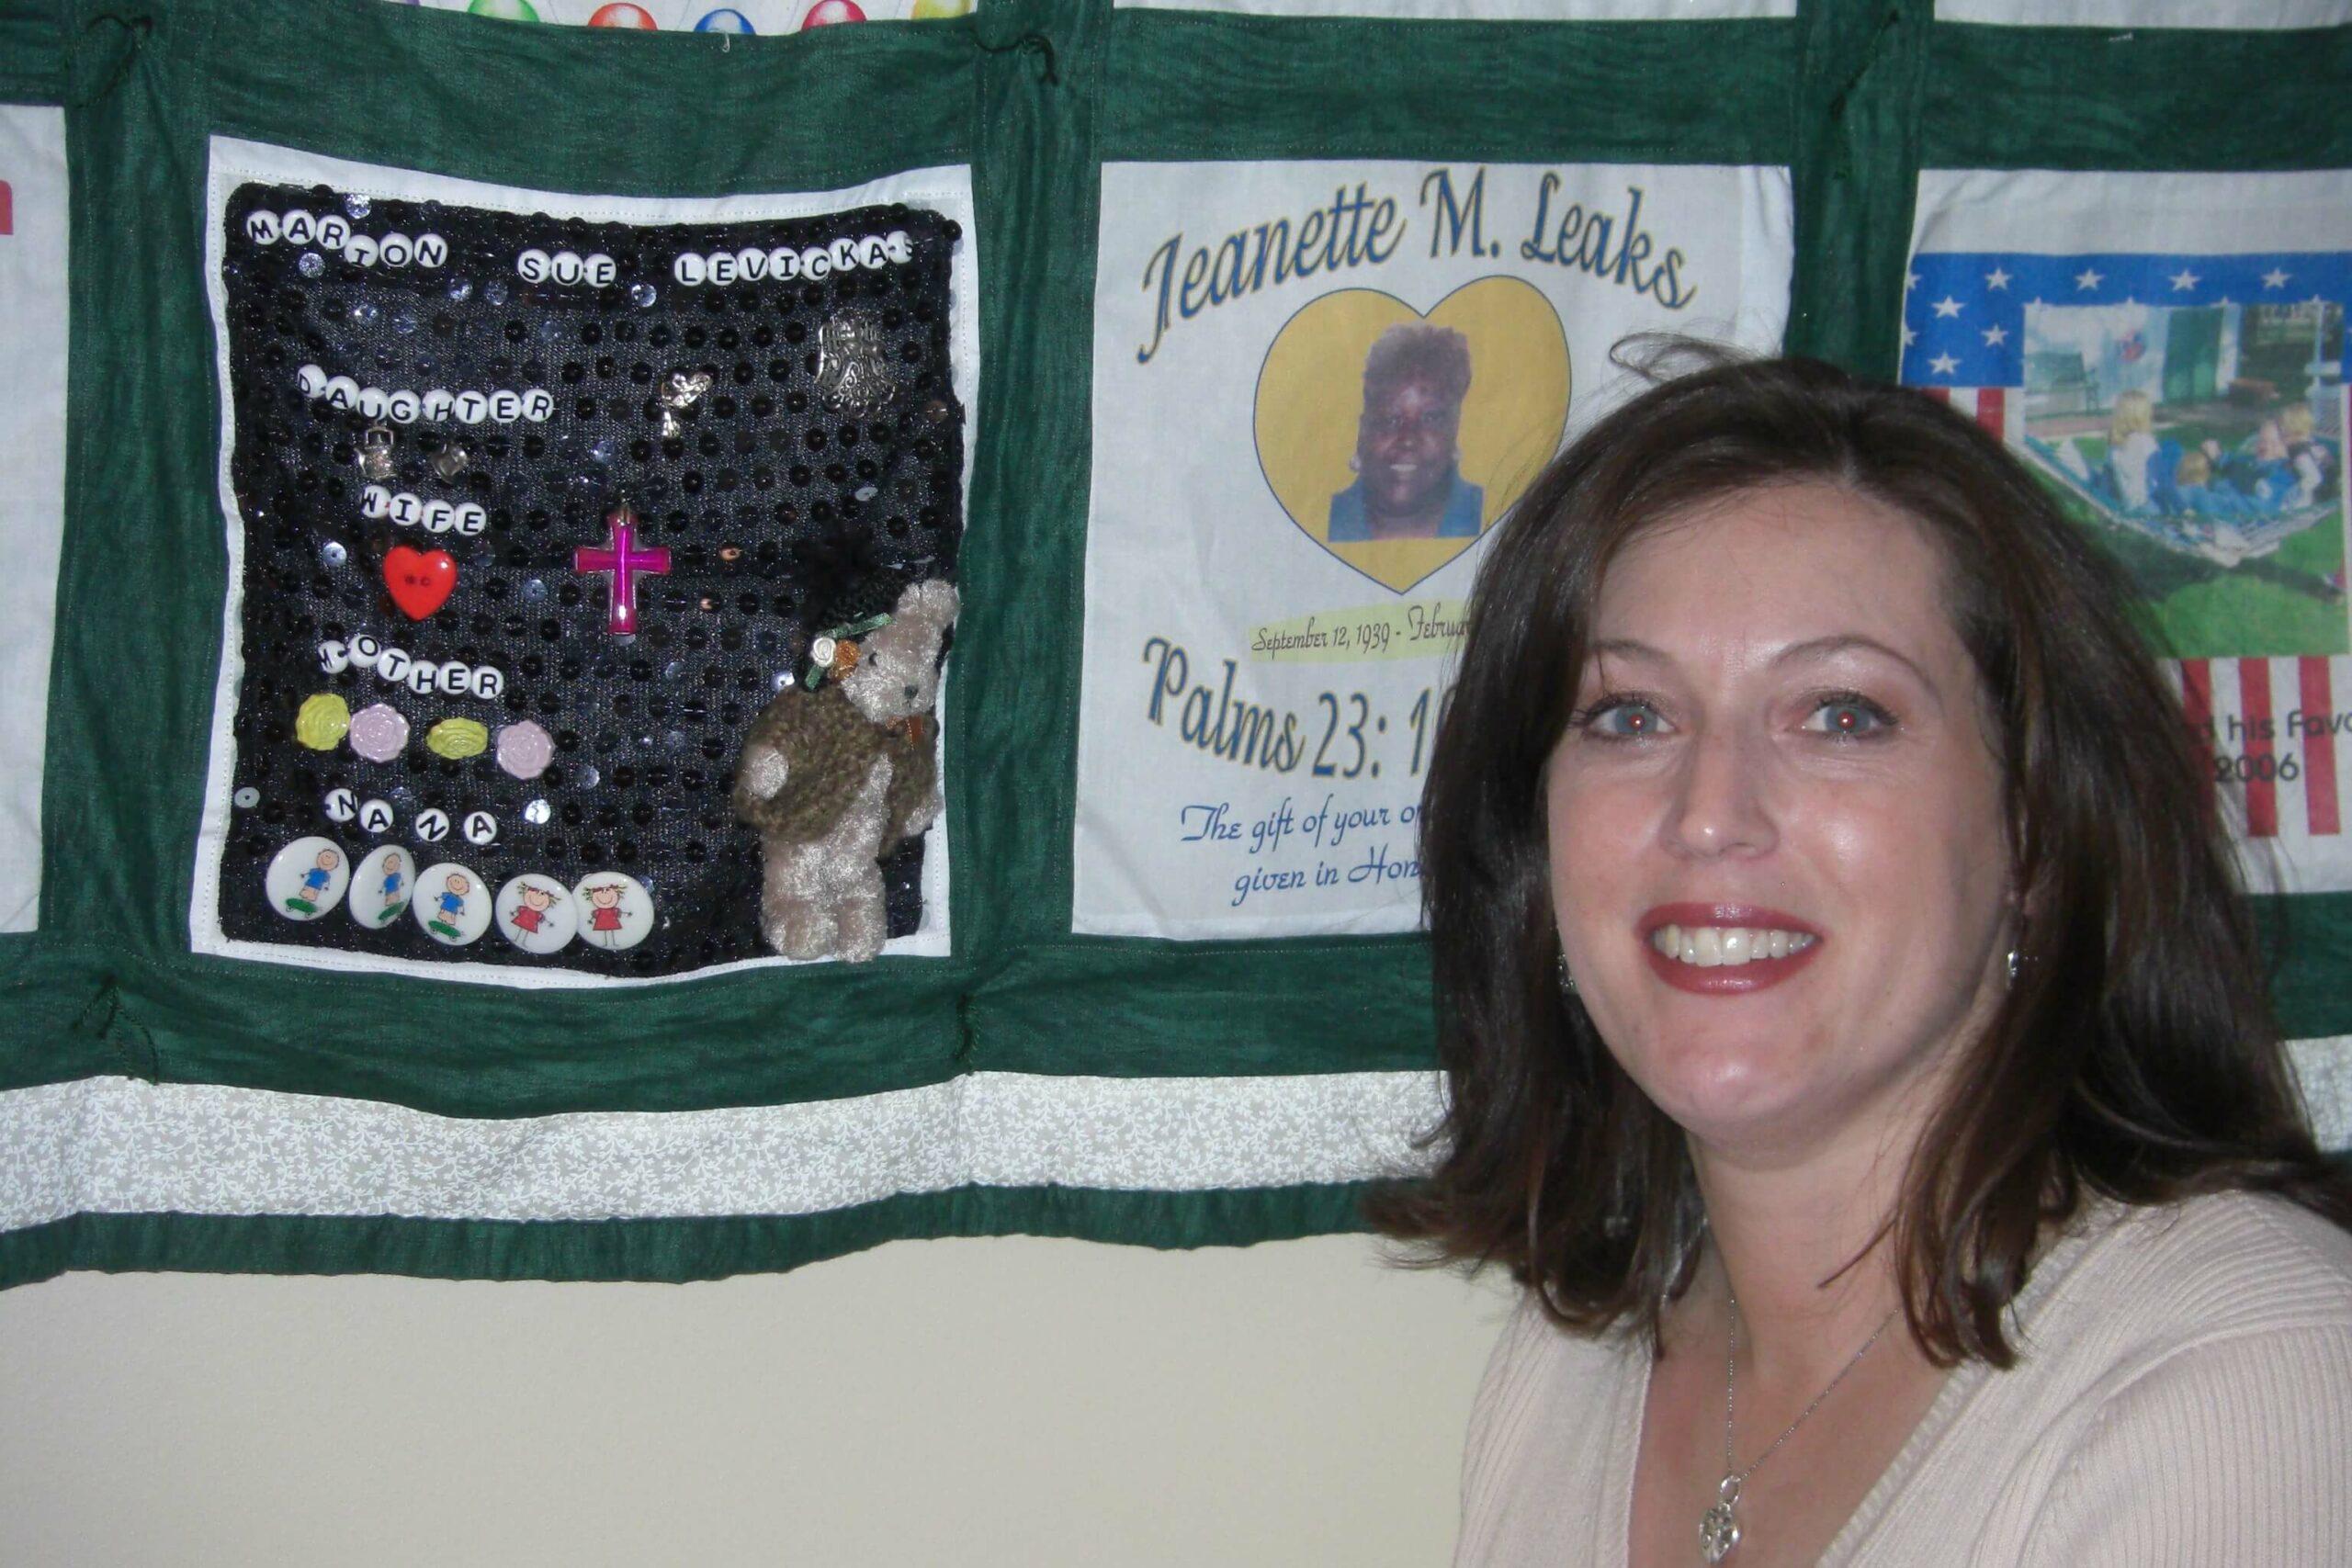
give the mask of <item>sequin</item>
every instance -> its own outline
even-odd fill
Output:
[[[325,268],[324,258],[315,252],[305,252],[297,259],[297,269],[305,277],[315,278],[322,275]]]
[[[455,302],[462,303],[469,299],[473,292],[473,285],[470,280],[462,277],[453,279],[447,288],[447,298]]]
[[[372,201],[366,196],[355,193],[345,197],[344,205],[346,215],[355,220],[366,219],[372,209]]]
[[[534,826],[545,825],[553,815],[549,803],[544,798],[535,798],[526,804],[523,810],[523,816],[526,822]]]
[[[261,796],[258,789],[248,784],[236,790],[232,796],[232,803],[238,809],[252,809],[260,804]]]
[[[347,549],[339,541],[328,540],[322,543],[319,553],[322,563],[331,568],[343,566],[347,558]]]
[[[640,281],[630,286],[629,295],[633,303],[641,309],[650,307],[657,301],[658,292],[655,287],[649,282]]]
[[[509,299],[509,289],[503,280],[494,278],[483,287],[482,293],[486,302],[494,306],[503,306]]]

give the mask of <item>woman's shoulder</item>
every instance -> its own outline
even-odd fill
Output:
[[[2047,1406],[2060,1424],[2126,1394],[2144,1380],[2231,1380],[2244,1365],[2274,1359],[2290,1344],[2328,1347],[2327,1356],[2352,1361],[2352,1235],[2284,1199],[2222,1193],[2165,1205],[2090,1204],[2051,1251],[2011,1308],[2018,1361],[2011,1372],[1996,1375],[1991,1402],[2022,1416],[2026,1406]]]
[[[2071,1244],[2079,1255],[2064,1263],[2050,1303],[2054,1315],[2097,1315],[2110,1337],[2203,1341],[2301,1327],[2352,1330],[2352,1234],[2286,1199],[2234,1191],[2154,1206],[2094,1204],[2048,1260],[2058,1265]],[[2021,1325],[2031,1338],[2030,1318]]]

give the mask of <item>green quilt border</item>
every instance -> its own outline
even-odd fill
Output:
[[[37,1281],[71,1270],[324,1274],[379,1273],[462,1280],[627,1280],[675,1283],[789,1269],[898,1240],[1027,1234],[1175,1249],[1241,1245],[1365,1229],[1361,1209],[1368,1184],[1340,1183],[1172,1193],[1048,1187],[973,1187],[890,1199],[812,1215],[561,1222],[164,1213],[85,1213],[0,1235],[0,1290]]]

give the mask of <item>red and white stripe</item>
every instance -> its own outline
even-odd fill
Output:
[[[2341,732],[2329,727],[2339,712],[2337,692],[2352,694],[2352,660],[2312,656],[2179,660],[2178,683],[2185,716],[2213,759],[2212,782],[2241,801],[2246,837],[2293,840],[2341,838],[2343,816],[2338,786],[2337,750],[2352,741],[2352,728]]]
[[[1987,431],[2006,442],[2015,443],[2022,439],[2022,389],[1995,387],[1978,388],[1920,387],[1916,389],[1969,416]]]

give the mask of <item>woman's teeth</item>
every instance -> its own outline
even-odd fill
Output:
[[[1768,958],[1783,958],[1810,947],[1819,939],[1811,933],[1770,929],[1705,926],[1686,927],[1669,924],[1657,929],[1649,938],[1651,945],[1665,957],[1702,967],[1733,966]]]

